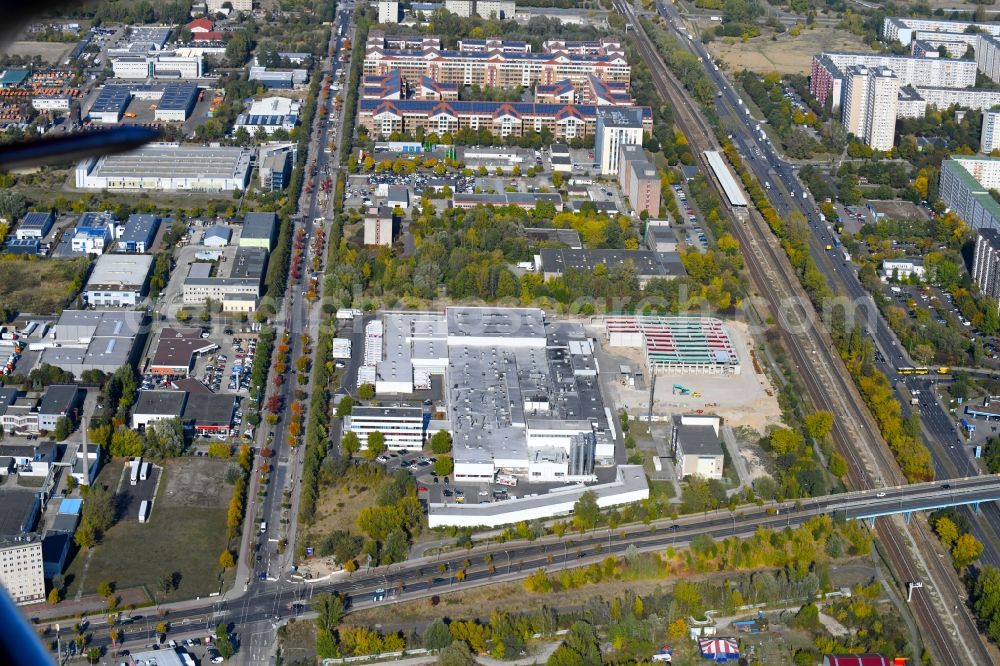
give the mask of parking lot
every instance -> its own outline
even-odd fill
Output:
[[[679,184],[672,185],[681,215],[684,219],[679,222],[681,222],[685,237],[689,246],[704,252],[708,249],[707,237],[693,209],[689,203],[683,187]]]
[[[140,479],[135,485],[131,485],[131,465],[125,464],[116,494],[116,522],[124,521],[139,522],[139,509],[142,501],[153,501],[162,470],[154,465],[150,465],[148,477],[144,480]],[[153,511],[156,507],[151,507]]]

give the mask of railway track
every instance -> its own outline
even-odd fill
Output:
[[[781,320],[780,333],[802,377],[812,403],[818,408],[828,409],[835,415],[832,436],[838,449],[848,462],[850,484],[856,488],[872,488],[878,485],[898,485],[906,482],[868,410],[861,407],[862,401],[826,331],[816,320],[816,313],[798,282],[787,277],[796,274],[767,224],[755,209],[750,209],[747,224],[734,222],[730,226],[743,247],[748,272],[755,287],[775,317]],[[634,35],[633,43],[649,68],[655,86],[663,99],[672,103],[675,121],[700,159],[704,150],[717,150],[719,145],[712,130],[691,101],[682,86],[667,69],[641,24],[632,6],[623,0],[615,0],[615,7],[632,26]],[[979,639],[972,647],[960,640],[958,626],[949,634],[945,629],[948,617],[940,618],[930,597],[931,589],[914,591],[911,605],[937,660],[946,664],[991,663],[991,657]],[[906,539],[898,525],[890,519],[882,518],[875,523],[888,557],[901,583],[923,580],[913,554],[907,550]],[[931,556],[937,580],[946,580],[943,591],[952,599],[961,598],[951,572],[942,570],[937,557]],[[979,638],[974,622],[966,614],[960,617],[971,625],[964,628]]]

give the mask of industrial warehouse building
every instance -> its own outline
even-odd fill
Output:
[[[239,248],[261,248],[269,252],[273,249],[277,236],[278,222],[276,213],[271,212],[252,212],[246,214],[239,241]]]
[[[542,311],[534,308],[496,308],[450,307],[443,313],[389,313],[367,325],[363,365],[359,371],[359,382],[373,381],[377,394],[407,394],[430,384],[432,375],[446,375],[447,428],[452,432],[456,481],[491,482],[499,472],[538,482],[594,482],[594,466],[614,463],[614,423],[602,400],[597,381],[598,370],[592,344],[580,324],[546,321]],[[404,439],[416,435],[416,413],[390,411],[382,414],[358,413],[358,418],[370,429],[382,430]]]
[[[131,101],[132,94],[128,86],[122,85],[106,85],[97,96],[88,113],[89,119],[96,123],[113,124],[120,122],[123,114]]]
[[[141,302],[146,293],[154,257],[144,254],[106,254],[98,258],[84,290],[84,297],[88,305],[96,307],[135,307]]]
[[[181,84],[170,84],[165,87],[157,105],[154,115],[155,120],[171,122],[183,122],[187,120],[196,105],[199,92],[198,87],[192,83],[183,83]]]
[[[56,217],[52,212],[29,212],[25,214],[15,234],[17,239],[32,238],[42,239],[49,233]]]
[[[281,97],[267,97],[253,102],[247,112],[238,116],[233,131],[242,128],[249,132],[252,137],[261,129],[269,135],[280,129],[290,132],[298,122],[301,105],[299,101]]]
[[[121,234],[117,239],[116,248],[117,252],[134,253],[146,253],[150,250],[160,224],[160,217],[150,214],[131,214],[125,224]]]
[[[41,354],[39,362],[59,367],[79,377],[85,370],[98,370],[110,374],[125,364],[134,364],[144,343],[146,327],[146,314],[140,311],[121,310],[117,311],[64,310],[41,344],[45,346]]]
[[[249,181],[253,151],[247,148],[231,147],[183,146],[179,144],[160,143],[148,145],[127,153],[90,158],[79,163],[76,169],[76,187],[84,189],[133,190],[182,190],[208,192],[222,192],[245,188]]]
[[[643,501],[649,498],[649,487],[643,467],[638,465],[623,465],[618,467],[615,479],[607,483],[586,485],[578,484],[560,487],[545,493],[509,499],[501,502],[489,502],[477,504],[461,504],[453,503],[428,505],[428,527],[484,527],[493,528],[525,521],[544,520],[571,514],[575,504],[585,492],[593,492],[596,497],[598,506],[604,509]]]

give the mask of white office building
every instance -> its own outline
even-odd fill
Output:
[[[354,432],[358,437],[363,448],[367,448],[368,435],[374,432],[381,432],[385,439],[386,448],[395,451],[405,450],[410,451],[419,451],[423,446],[425,434],[423,409],[419,407],[367,407],[355,406],[350,416],[345,419],[344,428],[345,432]]]
[[[111,62],[114,77],[124,79],[147,79],[156,78],[179,79],[193,79],[200,78],[203,72],[201,56],[181,56],[171,52],[157,52],[144,55],[132,55],[113,58]]]
[[[884,281],[905,281],[913,277],[919,280],[923,280],[926,276],[926,271],[922,259],[918,257],[905,257],[894,259],[887,259],[883,261],[881,271],[881,276]]]
[[[642,110],[637,108],[609,107],[598,107],[596,114],[595,147],[595,156],[602,175],[614,175],[618,173],[620,152],[620,146],[628,144],[641,145],[643,140],[643,123]]]
[[[713,415],[680,415],[673,418],[671,436],[671,450],[674,456],[679,477],[698,476],[708,479],[721,479],[724,471],[724,454],[719,438],[719,431],[721,424],[721,418]]]

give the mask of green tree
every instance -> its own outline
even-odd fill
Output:
[[[343,418],[350,415],[355,403],[354,399],[349,395],[344,395],[337,406],[336,415],[339,418]]]
[[[425,630],[423,636],[423,647],[428,650],[441,650],[449,646],[452,641],[451,633],[446,623],[440,619],[435,619]]]
[[[453,473],[454,467],[454,463],[451,456],[441,456],[434,464],[434,473],[439,476],[447,476]]]
[[[972,596],[973,600],[973,609],[991,639],[996,642],[1000,642],[1000,570],[990,565],[985,565],[975,580]]]
[[[437,663],[441,666],[474,666],[478,663],[475,658],[466,642],[458,640],[455,640],[440,652]]]
[[[452,449],[452,439],[450,434],[444,430],[440,430],[432,436],[430,445],[432,452],[439,455],[449,453]]]
[[[58,442],[64,441],[71,433],[73,429],[73,424],[71,420],[64,416],[62,416],[57,419],[53,432],[53,438]]]
[[[955,523],[948,517],[941,517],[934,523],[934,529],[940,539],[946,548],[951,548],[959,538],[959,530]]]
[[[983,551],[983,544],[971,534],[967,533],[958,537],[952,550],[952,555],[955,565],[959,569],[963,569],[978,559]]]
[[[806,428],[812,438],[816,440],[822,440],[831,432],[833,424],[833,414],[827,411],[819,411],[806,416],[805,421]]]
[[[332,635],[342,620],[344,613],[344,608],[343,599],[338,595],[326,592],[314,597],[312,604],[312,608],[317,614],[315,621],[318,630],[327,632]]]
[[[357,390],[359,398],[363,400],[370,400],[374,398],[375,394],[375,388],[371,383],[366,383],[359,386]]]
[[[97,591],[98,595],[105,598],[109,597],[113,592],[113,588],[111,583],[107,581],[101,581],[98,586]]]
[[[375,431],[368,434],[364,455],[367,459],[371,460],[382,454],[385,450],[385,437],[383,433]]]
[[[220,623],[216,628],[216,641],[215,646],[220,655],[227,660],[235,654],[235,650],[230,637],[228,624]]]
[[[360,440],[356,433],[352,431],[349,431],[343,435],[341,442],[341,446],[344,453],[349,456],[352,456],[360,450],[361,446]]]
[[[50,591],[48,595],[47,600],[50,605],[56,605],[60,602],[61,598],[61,594],[58,588],[53,587]]]
[[[597,495],[592,491],[586,491],[580,497],[574,505],[573,518],[574,523],[579,527],[583,529],[591,529],[595,527],[600,517],[600,509],[597,502]]]

